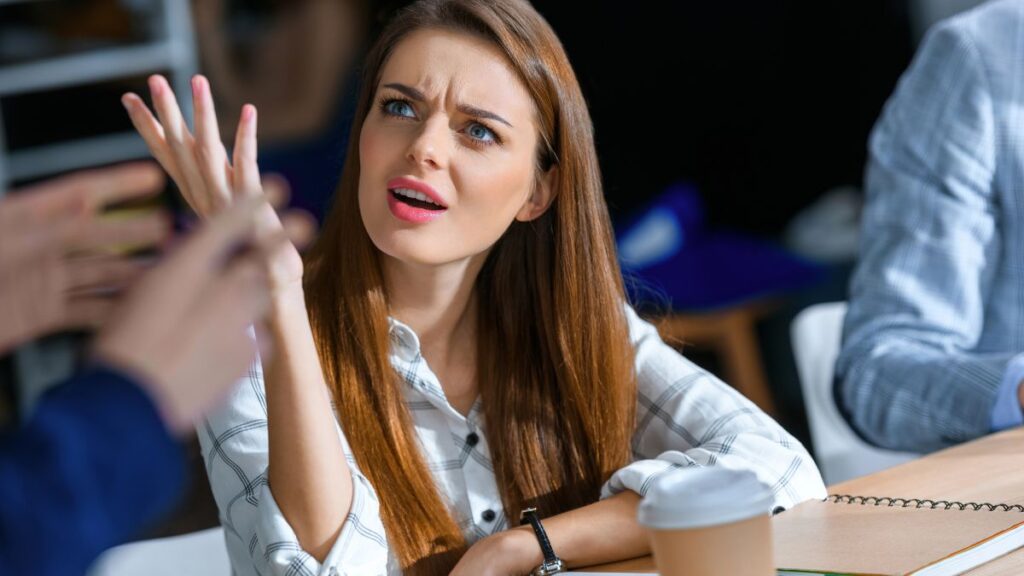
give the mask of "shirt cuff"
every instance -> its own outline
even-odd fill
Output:
[[[309,554],[302,549],[294,532],[277,505],[269,485],[262,486],[260,498],[260,508],[261,520],[258,529],[259,540],[263,545],[263,554],[274,575],[314,574],[321,576],[386,575],[389,552],[380,515],[379,502],[367,479],[353,468],[353,500],[342,531],[321,565]]]
[[[1003,378],[997,392],[991,415],[991,431],[997,431],[1024,425],[1024,416],[1019,397],[1019,388],[1024,377],[1024,354],[1019,354],[1010,360],[1004,373]]]
[[[600,498],[604,499],[627,490],[631,490],[643,497],[656,479],[664,474],[676,469],[698,465],[694,459],[684,453],[677,451],[668,451],[659,455],[657,459],[638,460],[615,472],[602,488]]]

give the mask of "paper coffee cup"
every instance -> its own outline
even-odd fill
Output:
[[[771,491],[751,472],[713,466],[684,468],[664,475],[652,485],[640,505],[638,515],[639,522],[650,530],[654,557],[660,576],[717,576],[727,574],[733,576],[774,576],[770,515],[773,499]]]

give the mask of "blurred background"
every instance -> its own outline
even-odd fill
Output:
[[[575,68],[593,116],[606,193],[634,301],[685,353],[747,394],[810,445],[805,411],[791,350],[789,326],[796,312],[812,303],[845,299],[846,282],[856,253],[861,183],[869,131],[929,24],[978,3],[971,0],[743,1],[637,2],[535,0],[535,5],[560,35]],[[202,72],[210,78],[225,134],[232,134],[241,104],[252,101],[260,110],[260,168],[288,183],[292,206],[320,220],[328,207],[343,164],[362,57],[388,17],[408,2],[377,0],[0,0],[0,194],[65,171],[147,157],[145,146],[134,133],[118,99],[127,90],[146,95],[145,78],[152,73],[166,74],[182,95],[192,74]],[[12,425],[27,413],[41,390],[71,372],[89,335],[67,333],[24,348],[0,361],[0,422]],[[217,524],[198,454],[195,487],[179,516],[153,533],[169,534]],[[174,191],[168,190],[162,202],[181,212]]]

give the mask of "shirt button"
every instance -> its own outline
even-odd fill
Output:
[[[482,519],[486,522],[490,522],[494,521],[496,517],[496,513],[493,510],[490,509],[483,511],[481,515]]]
[[[473,447],[477,445],[479,441],[479,436],[475,432],[467,435],[466,442],[468,446]]]

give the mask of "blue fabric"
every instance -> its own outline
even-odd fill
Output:
[[[1024,131],[1024,1],[993,1],[942,23],[929,32],[911,66],[900,81],[871,136],[859,262],[852,279],[841,352],[836,367],[839,382],[837,398],[856,429],[875,445],[924,453],[989,434],[993,426],[993,412],[1011,361],[1024,350]]]
[[[996,399],[991,418],[991,431],[998,431],[1018,426],[1024,424],[1024,412],[1020,402],[1019,389],[1024,378],[1024,354],[1020,354],[1010,361],[996,395]]]
[[[91,562],[105,549],[138,534],[141,529],[167,511],[176,502],[186,479],[183,448],[166,430],[150,398],[126,376],[106,367],[96,367],[46,394],[25,426],[0,440],[0,575],[71,576],[83,574]]]
[[[762,297],[798,290],[814,283],[822,277],[822,268],[764,240],[728,230],[717,230],[706,225],[704,208],[696,188],[684,182],[672,186],[617,228],[617,240],[630,298],[639,309],[667,304],[674,310],[706,311],[735,305]]]

